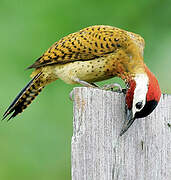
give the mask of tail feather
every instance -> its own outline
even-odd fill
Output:
[[[20,113],[25,109],[27,108],[27,107],[41,91],[44,87],[39,85],[40,84],[38,80],[42,73],[40,72],[24,87],[11,104],[5,112],[3,116],[3,120],[10,114],[12,113],[8,120],[11,120],[9,119],[13,118]]]

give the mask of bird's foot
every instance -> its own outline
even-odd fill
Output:
[[[73,80],[79,84],[83,85],[85,87],[98,88],[100,89],[100,87],[94,83],[90,83],[79,79],[77,78],[76,78]],[[69,94],[69,98],[72,102],[73,100],[74,91],[72,90]]]
[[[86,87],[99,88],[99,86],[94,83],[90,83],[83,80],[81,80],[78,78],[74,78],[73,80],[77,83],[82,85]]]
[[[112,83],[114,84],[109,84],[105,85],[100,89],[105,90],[111,90],[115,92],[124,93],[125,94],[126,93],[126,89],[123,89],[120,84],[116,83]]]

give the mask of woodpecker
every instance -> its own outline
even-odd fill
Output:
[[[88,27],[77,32],[70,34],[56,42],[40,57],[30,66],[27,69],[35,68],[31,75],[32,79],[21,91],[9,107],[4,114],[3,119],[5,119],[8,115],[12,113],[8,120],[9,120],[24,111],[27,107],[46,85],[61,78],[65,83],[72,84],[80,84],[89,87],[98,87],[93,83],[115,77],[119,77],[124,80],[127,86],[125,102],[126,112],[126,116],[123,128],[122,129],[120,135],[124,134],[134,121],[135,119],[144,117],[150,114],[155,108],[160,100],[161,92],[157,79],[144,63],[143,58],[144,47],[145,43],[143,38],[140,35],[114,27],[102,25],[98,25],[94,26]]]

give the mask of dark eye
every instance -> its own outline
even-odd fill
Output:
[[[142,102],[138,102],[137,104],[136,102],[136,107],[137,109],[141,109],[143,105],[143,103]]]

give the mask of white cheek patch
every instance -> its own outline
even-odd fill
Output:
[[[146,96],[148,89],[148,84],[149,80],[147,75],[145,74],[137,74],[135,78],[134,79],[136,82],[136,87],[134,91],[133,102],[132,110],[133,114],[133,118],[135,114],[135,113],[141,111],[141,109],[137,110],[139,109],[136,109],[136,103],[141,102],[143,103],[143,106],[141,107],[144,107],[146,100]]]

